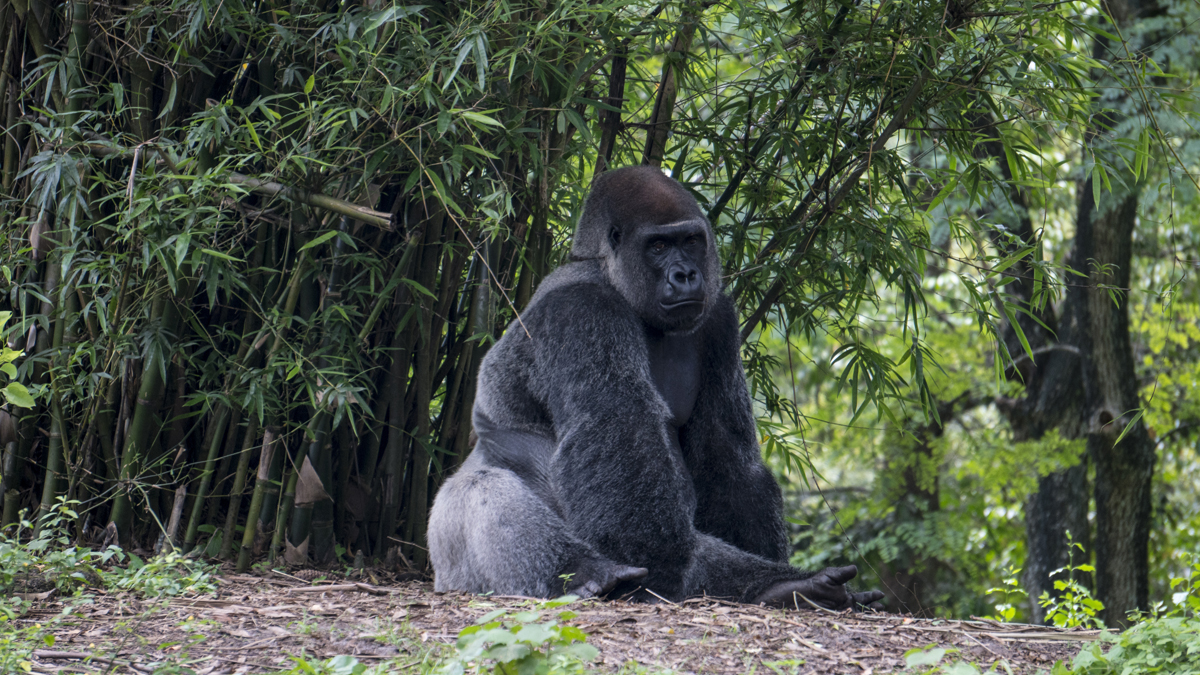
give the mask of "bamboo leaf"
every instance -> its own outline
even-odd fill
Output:
[[[241,259],[207,248],[201,248],[200,251],[205,254],[211,256],[224,260],[234,262],[242,262]]]
[[[488,57],[486,47],[486,35],[482,32],[478,32],[475,37],[475,49],[478,83],[480,90],[485,89],[486,85],[486,75],[488,64]]]
[[[459,43],[461,47],[455,62],[453,69],[443,85],[442,90],[444,92],[449,88],[461,66],[474,47],[474,40],[464,39]]]
[[[410,5],[408,6],[393,6],[376,13],[368,22],[364,30],[367,32],[373,31],[381,27],[384,23],[394,22],[420,12],[428,6],[426,5]]]
[[[331,230],[315,238],[300,248],[299,251],[303,251],[320,245],[328,241],[337,236],[338,232],[337,230]]]
[[[460,112],[461,115],[470,121],[487,126],[504,127],[502,123],[489,116],[479,113],[464,110]]]
[[[1132,430],[1143,416],[1145,412],[1145,407],[1137,410],[1135,416],[1131,419],[1129,423],[1125,425],[1121,432],[1114,441],[1113,446],[1119,444],[1124,437]]]
[[[167,115],[174,108],[177,95],[177,81],[175,78],[171,78],[171,82],[168,94],[168,98],[160,113],[156,119],[161,119]]]

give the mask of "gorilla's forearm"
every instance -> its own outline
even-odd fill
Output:
[[[723,295],[716,300],[712,317],[705,325],[704,382],[691,421],[681,436],[697,499],[696,527],[744,550],[775,561],[786,562],[790,548],[783,525],[783,501],[778,484],[762,461],[757,439],[757,430],[740,358],[740,336],[736,314],[731,301]]]
[[[694,526],[701,532],[715,536],[738,548],[776,562],[787,562],[790,550],[785,530],[782,525],[782,500],[779,487],[767,469],[761,463],[750,467],[738,467],[737,471],[721,471],[719,467],[706,466],[692,474],[696,476],[697,507]]]
[[[773,587],[785,582],[804,580],[814,576],[814,572],[801,570],[784,563],[749,554],[713,536],[701,534],[697,538],[697,543],[693,560],[688,569],[686,581],[686,595],[691,596],[704,595],[741,602],[752,602]]]
[[[548,406],[559,444],[550,465],[551,479],[565,518],[577,535],[600,553],[616,562],[650,569],[645,584],[663,595],[676,596],[682,591],[682,581],[696,534],[692,523],[695,498],[682,456],[668,436],[667,410],[648,378],[645,352],[628,335],[639,327],[629,325],[628,313],[601,289],[578,290],[569,296],[551,293],[540,301],[538,312],[525,317],[535,335],[533,357],[538,373],[554,373],[540,379],[540,396]],[[541,323],[546,316],[568,321],[585,321],[584,313],[591,327],[585,336],[566,335]]]

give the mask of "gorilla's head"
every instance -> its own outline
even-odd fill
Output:
[[[573,260],[602,259],[608,279],[648,325],[666,332],[689,331],[700,324],[719,291],[719,264],[711,228],[692,195],[678,183],[653,166],[625,167],[604,173],[594,181],[576,230],[571,255]]]

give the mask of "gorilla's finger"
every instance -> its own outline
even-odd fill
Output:
[[[883,600],[885,596],[882,592],[876,590],[866,592],[852,593],[851,596],[855,605],[874,608],[878,601]]]
[[[842,567],[833,567],[824,569],[821,574],[825,576],[829,581],[835,584],[845,584],[857,575],[857,568],[854,564]]]
[[[621,565],[613,572],[619,581],[633,581],[641,579],[648,575],[649,570],[646,568]]]
[[[604,595],[615,589],[621,583],[627,581],[635,581],[643,578],[648,575],[648,569],[623,565],[615,565],[606,571],[603,583],[597,585],[597,590],[596,595]]]
[[[573,594],[577,596],[580,599],[587,599],[595,597],[599,595],[603,592],[598,584],[594,580],[589,580],[578,588],[573,591]]]

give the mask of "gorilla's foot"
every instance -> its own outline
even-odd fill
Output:
[[[567,575],[567,580],[564,585],[567,593],[576,595],[582,599],[606,595],[623,582],[639,580],[647,576],[648,572],[646,568],[626,566],[605,560],[590,560],[578,567],[574,573]]]
[[[827,568],[804,580],[782,582],[769,588],[752,601],[757,604],[783,608],[810,608],[814,606],[835,611],[847,609],[871,606],[884,598],[884,593],[877,591],[869,591],[857,593],[852,592],[844,585],[857,575],[857,568],[853,565]]]

